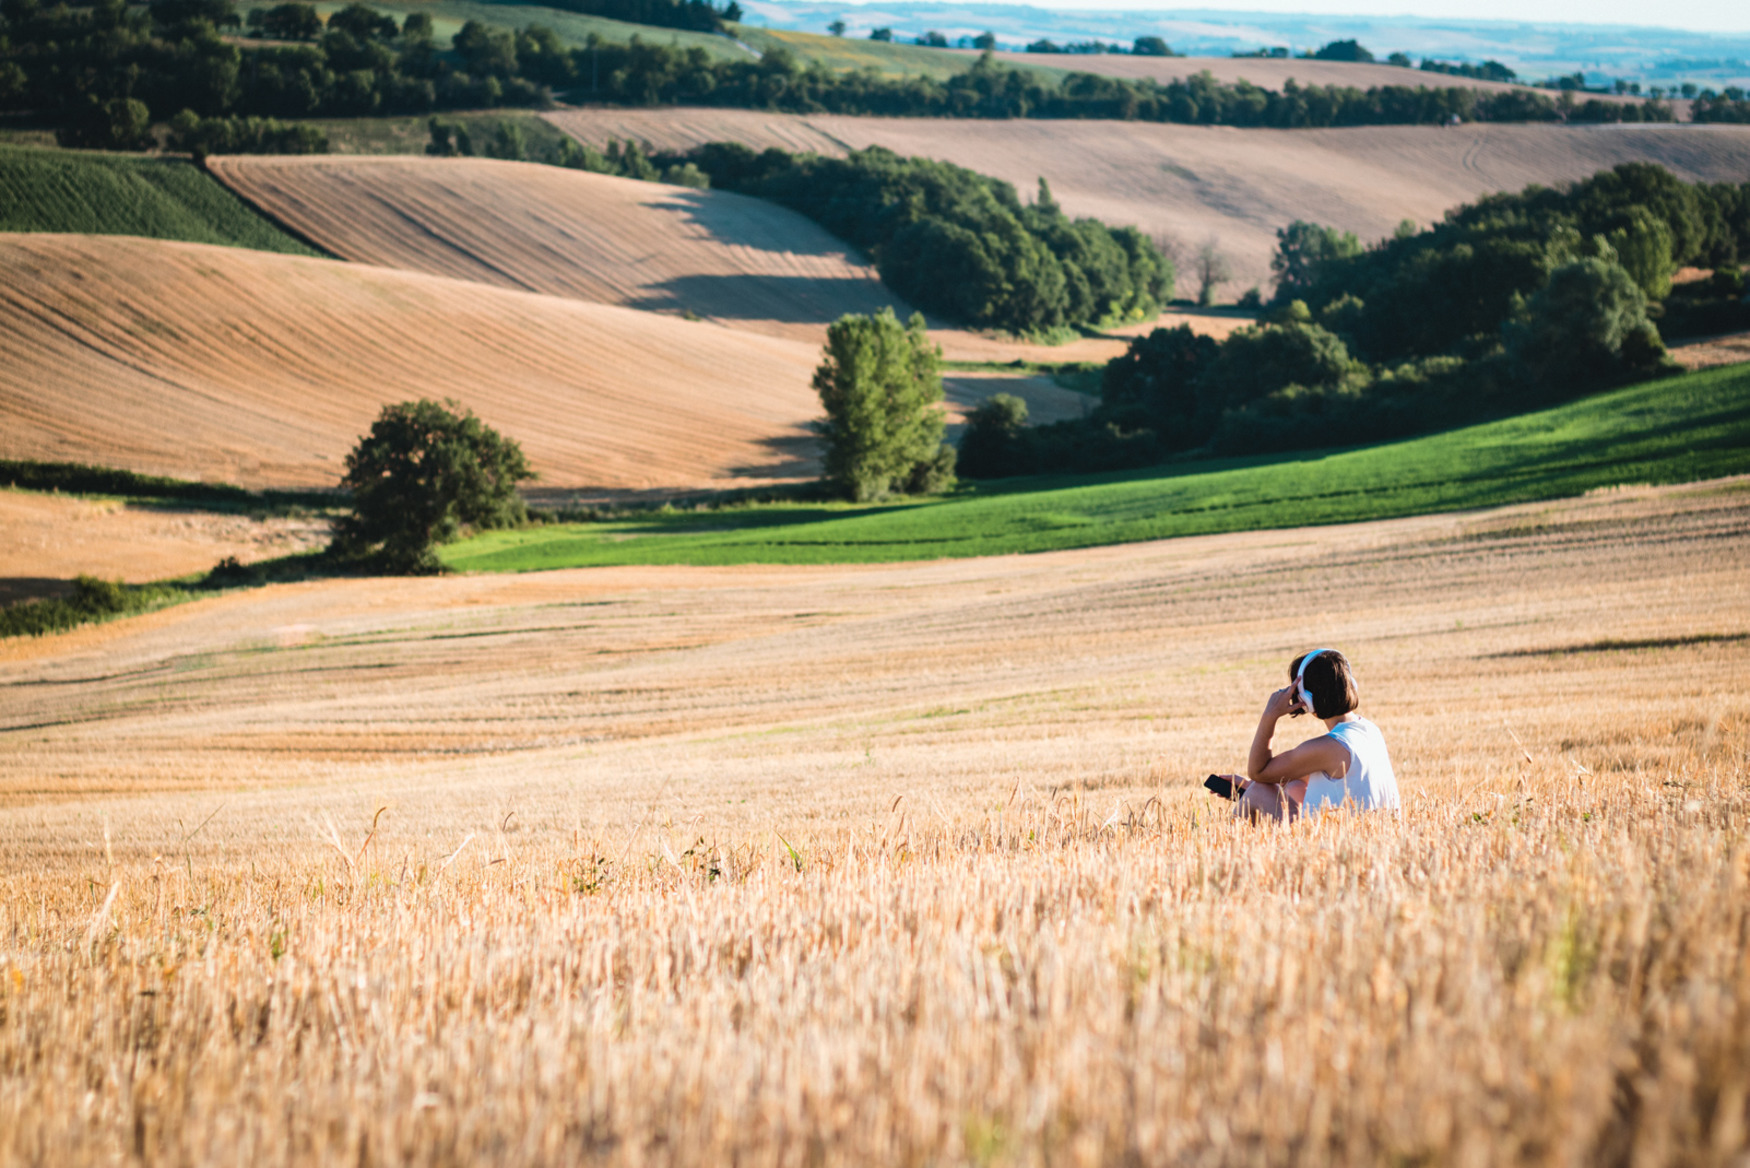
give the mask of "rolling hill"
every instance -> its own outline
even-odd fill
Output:
[[[0,457],[81,462],[251,486],[327,486],[338,482],[345,454],[385,403],[418,397],[453,398],[522,443],[547,490],[590,488],[606,491],[747,486],[816,473],[808,423],[819,411],[808,380],[817,356],[813,346],[615,307],[493,288],[434,276],[238,249],[117,237],[25,234],[0,237],[0,367]]]
[[[490,532],[443,549],[444,562],[461,570],[520,571],[613,564],[849,563],[1028,553],[1247,530],[1355,522],[1575,496],[1601,488],[1694,481],[1750,473],[1750,368],[1707,370],[1610,391],[1548,409],[1421,437],[1349,449],[1233,459],[1187,459],[1137,471],[1086,476],[1033,477],[973,486],[949,497],[864,508],[783,504],[701,515],[655,515],[621,522]],[[1744,491],[1742,481],[1721,489]]]
[[[212,160],[214,172],[243,195],[345,259],[511,288],[678,315],[687,313],[745,330],[819,343],[826,325],[845,313],[908,308],[884,289],[873,269],[845,245],[803,216],[763,200],[538,165],[479,159],[232,157]]]
[[[1275,230],[1298,218],[1339,226],[1368,240],[1385,237],[1406,217],[1426,225],[1454,206],[1486,193],[1575,180],[1626,161],[1655,161],[1686,180],[1741,181],[1750,173],[1750,127],[1474,125],[1455,127],[1368,127],[1288,131],[1093,121],[868,118],[701,109],[623,110],[596,108],[553,112],[547,118],[590,145],[629,137],[662,149],[681,150],[715,139],[834,154],[878,144],[903,154],[942,159],[1013,182],[1025,198],[1043,176],[1066,211],[1117,225],[1134,224],[1189,251],[1212,237],[1233,262],[1235,279],[1226,294],[1269,283]]]
[[[209,160],[214,174],[253,202],[345,259],[660,313],[694,316],[741,330],[821,344],[828,325],[842,315],[892,308],[903,317],[913,311],[883,287],[876,272],[858,253],[805,217],[765,200],[524,163],[479,159],[231,156]],[[1124,350],[1124,340],[1089,336],[1060,347],[1040,345],[942,326],[932,332],[950,360],[1106,361]],[[815,140],[805,132],[798,149]]]

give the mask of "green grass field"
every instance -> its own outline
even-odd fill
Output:
[[[475,150],[481,152],[500,123],[510,123],[522,131],[529,159],[550,160],[569,136],[534,113],[517,109],[501,109],[398,116],[333,119],[304,119],[305,123],[319,128],[329,137],[330,153],[340,155],[423,155],[431,140],[429,124],[433,116],[444,122],[464,124],[475,141]]]
[[[805,63],[818,63],[833,71],[870,69],[887,76],[926,76],[941,80],[967,70],[976,58],[967,55],[914,45],[873,41],[865,37],[837,37],[793,30],[761,29],[739,25],[739,37],[753,48],[763,51],[781,45]],[[1020,65],[1025,69],[1056,79],[1067,74],[1067,70],[1043,66]]]
[[[1694,481],[1750,471],[1750,365],[1671,377],[1543,411],[1412,440],[1343,451],[1236,460],[1186,462],[1139,472],[1077,479],[1019,480],[971,488],[945,499],[870,506],[794,504],[659,514],[634,520],[492,532],[442,549],[446,565],[463,571],[524,571],[588,565],[875,562],[1031,552],[1232,531],[1359,521],[1574,496],[1607,485]]]
[[[318,254],[246,206],[226,188],[186,160],[0,145],[0,231],[129,235],[233,246],[300,255]]]
[[[370,7],[392,15],[400,22],[412,12],[423,12],[432,17],[435,40],[446,47],[467,20],[476,20],[491,26],[518,29],[538,24],[552,29],[569,47],[582,47],[592,33],[606,43],[627,43],[635,34],[648,43],[702,48],[716,58],[749,60],[749,54],[728,38],[711,34],[640,25],[531,4],[476,2],[472,0],[393,0],[370,3]],[[329,0],[315,5],[324,18],[347,5]]]

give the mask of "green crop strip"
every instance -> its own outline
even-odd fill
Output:
[[[967,489],[949,498],[857,507],[846,504],[775,504],[707,512],[660,513],[603,523],[554,525],[491,533],[442,549],[442,560],[457,571],[516,571],[617,564],[849,563],[1023,553],[1213,533],[1370,520],[1557,498],[1621,483],[1683,483],[1750,471],[1750,367],[1739,366],[1641,384],[1531,414],[1405,441],[1351,450],[1245,459],[1188,461],[1137,472],[1075,478],[1013,480]]]
[[[132,157],[29,147],[0,146],[0,231],[125,235],[242,247],[258,250],[310,256],[318,254],[248,207],[221,184],[189,162],[181,159]]]

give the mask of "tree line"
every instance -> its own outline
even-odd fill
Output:
[[[688,162],[708,177],[711,186],[769,199],[804,214],[870,256],[886,285],[915,306],[959,323],[1023,334],[1151,317],[1173,295],[1173,266],[1139,230],[1066,217],[1042,179],[1036,200],[1024,205],[1010,184],[945,162],[902,157],[877,146],[838,159],[771,149],[759,154],[737,143],[712,143],[665,163]]]
[[[546,104],[553,95],[632,106],[701,105],[816,113],[983,118],[1092,118],[1277,128],[1482,121],[1671,120],[1664,103],[1585,103],[1522,90],[1491,93],[1462,87],[1390,86],[1370,88],[1285,84],[1281,91],[1218,82],[1208,73],[1164,83],[1072,73],[1059,82],[1000,63],[988,53],[946,80],[805,67],[785,49],[772,49],[758,60],[717,60],[702,49],[633,42],[569,47],[551,29],[536,25],[515,32],[470,20],[445,48],[435,40],[429,15],[415,12],[399,23],[364,4],[353,4],[323,21],[310,4],[290,2],[250,11],[247,26],[274,44],[239,44],[227,34],[245,27],[233,0],[157,0],[141,8],[113,0],[85,6],[45,5],[38,0],[0,0],[0,111],[32,113],[59,128],[68,145],[130,149],[151,146],[150,124],[187,110],[201,119],[347,117]],[[696,22],[711,7],[703,0],[611,0],[615,4],[674,9],[664,19]],[[213,141],[246,149],[273,136],[260,130],[211,133]],[[1713,120],[1727,120],[1737,107],[1717,102],[1704,106]],[[575,0],[584,9],[609,0]]]
[[[1440,124],[1453,120],[1504,122],[1598,120],[1670,121],[1675,116],[1664,102],[1596,103],[1611,109],[1601,112],[1577,105],[1570,95],[1554,97],[1528,90],[1483,91],[1467,87],[1390,86],[1370,87],[1302,85],[1290,79],[1281,90],[1268,90],[1245,81],[1223,84],[1207,72],[1165,82],[1072,72],[1060,81],[1002,63],[986,52],[963,71],[941,80],[922,76],[891,78],[870,71],[837,73],[817,64],[805,67],[784,49],[770,50],[760,61],[717,61],[702,50],[636,43],[579,49],[570,95],[578,99],[633,105],[694,105],[768,109],[785,112],[976,118],[1107,119],[1250,127],[1295,128],[1389,124]]]
[[[1563,189],[1535,186],[1460,206],[1427,231],[1406,223],[1393,237],[1365,247],[1354,235],[1300,221],[1278,232],[1276,297],[1264,319],[1219,343],[1183,327],[1141,337],[1103,370],[1102,401],[1089,419],[1029,429],[1019,402],[990,403],[974,416],[961,450],[960,472],[970,477],[1141,466],[1181,452],[1244,453],[1358,444],[1535,408],[1670,371],[1660,327],[1673,336],[1750,328],[1740,263],[1750,256],[1750,184],[1687,184],[1654,164],[1625,164]],[[1713,277],[1673,286],[1672,276],[1682,267],[1714,268]]]

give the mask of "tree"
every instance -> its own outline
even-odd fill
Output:
[[[995,50],[997,46],[997,39],[994,32],[987,30],[972,39],[972,47],[979,50],[989,52]]]
[[[1198,381],[1217,359],[1221,348],[1213,338],[1197,334],[1186,324],[1170,329],[1158,328],[1130,343],[1125,353],[1109,362],[1103,373],[1099,415],[1127,429],[1152,429],[1166,449],[1177,449],[1198,445],[1208,435],[1197,427]]]
[[[339,522],[333,551],[346,558],[373,562],[389,572],[419,574],[441,570],[433,549],[455,538],[466,528],[510,527],[526,519],[526,509],[516,490],[517,483],[534,477],[520,448],[452,401],[441,404],[425,399],[386,406],[368,433],[348,455],[341,485],[352,492],[352,513]]]
[[[1347,39],[1327,43],[1313,54],[1314,59],[1351,62],[1372,63],[1375,59],[1372,53],[1353,39]]]
[[[261,26],[263,33],[268,37],[281,40],[311,40],[320,35],[323,27],[321,18],[312,4],[291,2],[278,4],[267,9],[262,15]]]
[[[843,37],[848,27],[844,20],[835,18],[827,27],[830,34],[835,37]]]
[[[100,103],[95,97],[88,97],[83,107],[57,134],[57,142],[65,147],[120,150],[148,150],[157,144],[150,130],[150,116],[147,106],[139,100],[121,97]]]
[[[872,30],[869,37],[872,41],[887,42],[892,42],[893,38],[893,30],[889,27],[880,27]]]
[[[958,472],[970,478],[997,478],[1027,472],[1019,456],[1028,414],[1026,403],[1014,395],[997,393],[981,402],[971,413],[959,446],[956,467]]]
[[[1160,36],[1140,36],[1135,39],[1132,51],[1134,55],[1161,57],[1170,57],[1174,55],[1168,44]]]
[[[1550,401],[1607,388],[1636,376],[1656,372],[1664,363],[1664,347],[1656,329],[1646,315],[1646,297],[1629,273],[1613,261],[1595,257],[1580,259],[1557,269],[1505,330],[1509,359],[1522,384],[1538,399]]]
[[[1320,267],[1328,262],[1360,255],[1363,249],[1355,234],[1297,219],[1277,232],[1278,244],[1270,264],[1277,277],[1276,302],[1283,303],[1304,296],[1314,287],[1320,273]]]
[[[929,340],[921,313],[902,326],[889,308],[872,315],[846,315],[830,326],[822,361],[812,381],[828,417],[820,428],[826,442],[825,479],[836,489],[857,502],[878,499],[894,493],[931,493],[949,488],[953,482],[954,451],[941,443],[945,427],[941,409],[940,350]]]
[[[475,20],[468,20],[452,39],[452,45],[470,73],[476,76],[509,77],[517,72],[518,65],[514,33],[507,30],[496,30]]]
[[[916,39],[916,44],[923,47],[942,48],[949,47],[946,35],[937,30],[928,30]]]
[[[1211,424],[1223,411],[1244,405],[1292,385],[1313,389],[1333,389],[1363,373],[1365,367],[1352,360],[1342,340],[1317,324],[1294,322],[1239,329],[1230,336],[1198,383],[1199,412],[1205,424]]]
[[[1219,249],[1218,241],[1212,236],[1199,247],[1194,263],[1194,272],[1199,282],[1197,304],[1206,307],[1212,305],[1215,292],[1219,285],[1232,280],[1231,267],[1226,257]]]
[[[353,3],[329,16],[327,27],[347,32],[361,41],[393,39],[398,32],[394,19],[361,3]]]

